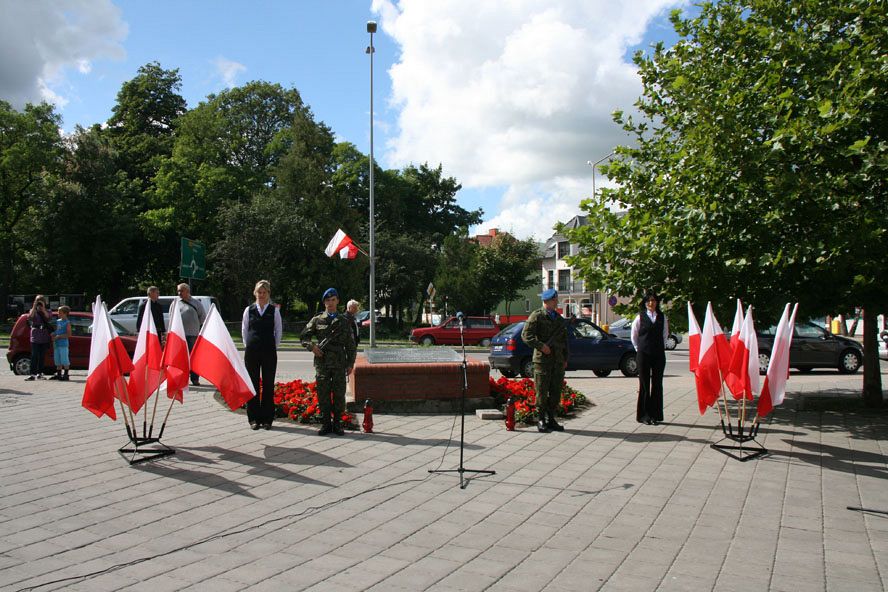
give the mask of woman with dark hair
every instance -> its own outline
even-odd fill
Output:
[[[636,350],[639,384],[636,419],[640,423],[655,425],[663,420],[663,376],[665,368],[665,344],[669,333],[668,320],[660,309],[659,297],[654,292],[649,292],[643,297],[638,315],[631,325],[631,341]]]
[[[30,329],[31,361],[29,377],[24,380],[31,381],[38,379],[44,379],[43,373],[44,357],[50,346],[52,328],[50,324],[52,316],[42,295],[36,295],[28,316],[28,322]]]
[[[282,336],[282,319],[278,308],[270,302],[270,283],[266,280],[259,280],[254,287],[255,303],[245,308],[242,319],[242,336],[245,347],[244,362],[257,395],[247,402],[247,414],[250,427],[254,430],[262,428],[270,431],[275,414],[274,390],[277,361],[277,352]]]

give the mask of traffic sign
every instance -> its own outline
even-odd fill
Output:
[[[199,279],[206,279],[205,247],[202,243],[182,237],[181,244],[180,277],[184,278]]]

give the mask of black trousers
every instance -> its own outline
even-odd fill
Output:
[[[253,423],[266,424],[271,425],[275,415],[274,390],[277,356],[276,350],[270,350],[266,351],[246,348],[244,361],[257,395],[248,401],[247,406],[248,422]],[[260,375],[262,384],[260,389]]]
[[[46,352],[49,348],[49,344],[45,343],[35,343],[31,342],[31,359],[30,357],[31,364],[30,375],[34,376],[42,374],[44,369],[44,360]]]
[[[636,420],[640,422],[646,419],[658,421],[663,421],[663,378],[666,360],[665,353],[655,354],[646,354],[639,351],[636,355],[639,377],[639,385]]]

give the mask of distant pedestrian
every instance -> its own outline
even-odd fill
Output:
[[[668,320],[661,310],[659,297],[654,292],[648,292],[644,296],[637,316],[631,325],[631,341],[636,350],[639,384],[636,419],[640,423],[655,425],[663,421],[663,378],[666,360],[665,355],[665,346],[669,331]]]
[[[353,332],[356,347],[360,341],[360,328],[356,316],[360,309],[360,303],[357,301],[352,299],[347,302],[345,316],[348,321],[350,321]]]
[[[30,375],[26,380],[44,379],[43,373],[45,356],[51,341],[51,313],[42,295],[36,295],[28,316],[28,323],[30,327],[30,340],[31,352]]]
[[[180,283],[177,287],[177,293],[179,298],[176,303],[181,317],[189,351],[191,351],[195,343],[201,327],[206,317],[206,313],[203,308],[200,302],[191,297],[191,293],[189,285],[185,283]],[[190,376],[192,385],[197,386],[200,384],[198,375],[191,371]]]
[[[557,311],[558,294],[555,289],[546,289],[540,296],[544,305],[531,313],[522,331],[522,338],[525,343],[534,349],[533,356],[534,379],[538,417],[538,432],[563,431],[564,427],[555,420],[560,400],[569,351],[568,346],[568,331],[566,321]]]
[[[314,354],[314,365],[316,373],[318,406],[322,417],[322,426],[319,431],[319,435],[327,435],[331,433],[343,435],[344,431],[340,423],[345,410],[345,395],[347,375],[352,371],[357,353],[352,331],[345,316],[337,312],[339,300],[338,293],[334,288],[328,288],[322,296],[325,310],[311,319],[301,333],[301,344]]]
[[[166,330],[165,325],[163,308],[159,301],[159,289],[155,286],[151,286],[146,289],[148,299],[144,301],[139,305],[136,325],[137,331],[141,330],[142,319],[147,305],[150,305],[150,309],[157,334],[162,345],[165,341],[165,334]]]
[[[69,339],[72,334],[71,324],[69,319],[70,307],[64,305],[59,307],[58,312],[58,319],[56,323],[56,327],[52,334],[54,364],[56,369],[56,374],[49,379],[51,380],[69,381],[69,375],[70,364],[69,353]]]
[[[267,430],[271,429],[275,414],[274,391],[277,357],[277,349],[282,339],[282,321],[278,307],[270,301],[270,283],[266,280],[261,280],[255,284],[254,292],[255,302],[244,309],[242,321],[242,337],[245,348],[244,362],[253,384],[257,396],[250,399],[247,404],[248,421],[252,430],[257,430],[261,427]]]

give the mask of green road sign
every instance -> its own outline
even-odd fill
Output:
[[[203,244],[183,237],[181,241],[180,277],[184,278],[201,279],[206,279],[205,247]]]

